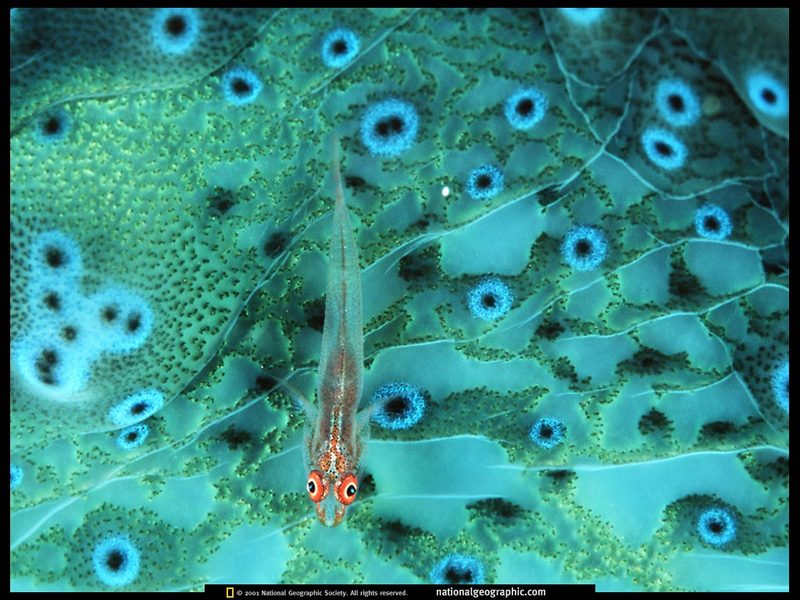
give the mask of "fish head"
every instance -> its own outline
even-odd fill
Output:
[[[307,480],[307,491],[311,500],[315,505],[316,513],[321,523],[330,527],[336,527],[343,521],[347,507],[354,502],[358,491],[358,480],[354,473],[348,472],[341,475],[323,471],[319,469],[312,469]]]

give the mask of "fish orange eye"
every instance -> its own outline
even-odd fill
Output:
[[[312,470],[309,475],[307,483],[307,490],[312,501],[318,503],[325,497],[327,491],[324,484],[322,473],[317,470]]]
[[[342,504],[347,505],[351,504],[355,499],[358,487],[356,477],[351,473],[345,476],[338,484],[336,487],[336,494],[337,498]]]

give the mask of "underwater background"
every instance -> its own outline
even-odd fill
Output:
[[[207,9],[13,9],[11,13],[11,366],[11,590],[199,590],[206,583],[588,582],[603,590],[788,590],[788,233],[789,10],[552,9],[295,10]],[[372,424],[358,496],[340,527],[326,528],[315,519],[302,458],[304,420],[286,387],[315,398],[334,196],[331,167],[334,132],[339,138],[346,197],[360,252],[365,334],[365,403],[386,403]]]

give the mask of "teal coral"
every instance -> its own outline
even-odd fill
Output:
[[[140,562],[139,552],[127,537],[122,535],[117,535],[107,538],[98,543],[93,554],[93,563],[95,574],[103,584],[113,587],[119,587],[131,584],[139,574]]]
[[[485,582],[597,582],[600,590],[788,589],[788,395],[789,300],[788,293],[788,119],[759,109],[745,87],[751,73],[768,72],[780,86],[788,79],[788,45],[781,36],[752,40],[759,22],[781,33],[783,11],[761,10],[746,27],[739,13],[610,9],[583,25],[556,10],[368,10],[358,22],[359,56],[344,67],[327,68],[320,58],[320,40],[353,20],[348,10],[201,9],[195,47],[167,57],[151,44],[152,9],[18,9],[12,18],[11,125],[11,590],[107,590],[95,573],[94,552],[104,540],[125,536],[138,552],[138,572],[121,583],[124,590],[197,590],[210,581],[313,583],[427,583],[445,556],[473,557]],[[397,380],[424,391],[425,417],[402,431],[373,427],[357,498],[343,526],[326,531],[316,522],[306,497],[301,455],[304,419],[286,389],[313,397],[320,346],[332,198],[330,132],[341,138],[344,182],[360,251],[364,294],[366,391]],[[414,107],[415,136],[392,157],[376,152],[361,138],[364,114],[389,97]],[[600,269],[577,271],[562,259],[561,244],[575,223],[591,223],[608,241]],[[488,276],[504,283],[514,308],[492,322],[474,318],[465,293]],[[229,68],[242,64],[264,82],[256,101],[242,108],[230,106],[219,89]],[[687,149],[682,168],[661,169],[648,156],[641,137],[652,127],[679,138]],[[69,354],[69,348],[96,346],[109,320],[122,326],[136,305],[148,335],[103,351]],[[696,97],[700,114],[690,125],[670,121],[658,89],[666,81],[683,83]],[[476,165],[502,164],[504,190],[489,202],[473,202],[465,184]],[[718,547],[702,543],[696,527],[706,509],[726,510],[736,524],[736,538]],[[519,130],[507,116],[508,100],[534,85],[547,109],[532,127]],[[718,206],[735,224],[728,238],[698,237],[695,216],[707,206]],[[531,425],[543,415],[556,417],[568,435],[546,452],[530,441]],[[66,136],[46,145],[40,128],[49,114],[69,115]],[[47,248],[59,245],[72,267],[61,280],[48,276]],[[120,436],[146,418],[147,442],[131,451],[119,451]],[[72,382],[63,394],[46,393],[29,381],[48,372]],[[44,352],[56,349],[69,359],[56,366]],[[26,475],[14,488],[15,466]],[[723,46],[733,30],[738,44]]]
[[[760,8],[744,11],[733,9],[716,10],[672,9],[665,13],[677,32],[691,44],[695,52],[719,66],[729,79],[742,100],[753,109],[753,115],[768,129],[788,139],[788,85],[789,65],[787,47],[789,36],[789,14],[787,8],[777,9]],[[762,95],[765,89],[775,94],[773,98]]]
[[[198,40],[202,27],[202,19],[199,10],[190,8],[162,8],[156,10],[152,17],[151,26],[152,42],[158,50],[168,55],[181,55],[192,51]]]
[[[11,130],[17,132],[32,118],[43,111],[73,98],[104,97],[183,86],[218,69],[246,45],[275,13],[272,9],[87,9],[77,11],[65,11],[58,9],[20,8],[16,10],[11,40],[12,63],[11,68]],[[161,11],[195,11],[203,25],[193,28],[189,22],[179,45],[164,39],[164,47],[182,49],[183,53],[165,54],[154,39]],[[193,32],[195,46],[190,53],[188,43]]]

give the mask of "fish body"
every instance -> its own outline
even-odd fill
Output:
[[[362,297],[357,247],[344,197],[338,159],[334,159],[334,179],[336,194],[328,271],[325,313],[319,369],[317,406],[309,411],[304,451],[308,471],[307,490],[321,522],[331,527],[341,523],[347,506],[355,500],[358,489],[358,476],[360,461],[368,435],[368,419],[357,413],[363,387],[363,346]]]

